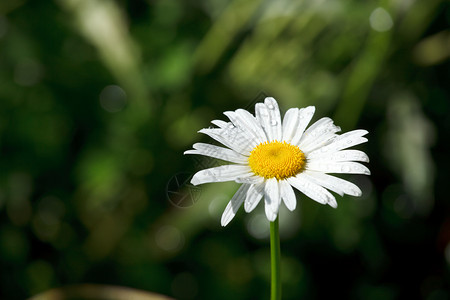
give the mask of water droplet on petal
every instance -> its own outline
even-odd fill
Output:
[[[352,140],[347,140],[347,144],[351,144],[352,142]]]
[[[270,104],[269,103],[268,107],[271,111],[272,110],[275,108],[274,105]]]
[[[277,121],[275,120],[271,120],[271,125],[273,126],[277,125]]]

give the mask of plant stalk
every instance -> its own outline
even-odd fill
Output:
[[[270,234],[271,256],[271,300],[281,300],[281,282],[280,259],[280,247],[279,230],[279,226],[278,215],[276,220],[270,223]]]

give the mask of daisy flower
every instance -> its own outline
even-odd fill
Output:
[[[263,103],[257,103],[255,107],[255,116],[245,110],[228,111],[223,113],[229,118],[229,122],[218,120],[211,121],[217,128],[208,128],[198,131],[209,136],[225,146],[225,147],[202,143],[193,144],[193,150],[188,150],[184,154],[198,154],[223,160],[232,163],[199,171],[193,177],[191,181],[193,185],[215,182],[235,181],[242,184],[227,205],[221,219],[222,226],[226,226],[234,217],[242,203],[246,212],[251,212],[264,197],[265,212],[267,219],[272,222],[276,219],[282,202],[292,212],[297,204],[294,188],[315,201],[336,208],[338,204],[330,190],[340,195],[362,196],[360,188],[353,183],[328,174],[331,173],[362,174],[370,175],[370,170],[359,162],[370,162],[368,157],[363,151],[346,149],[368,141],[363,136],[367,134],[367,130],[355,130],[342,134],[337,134],[341,129],[333,123],[332,119],[325,117],[320,119],[307,128],[315,111],[314,106],[299,109],[294,107],[287,111],[282,122],[278,105],[274,98],[268,96]]]

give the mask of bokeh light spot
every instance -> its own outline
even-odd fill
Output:
[[[168,251],[175,251],[181,249],[184,243],[184,236],[182,232],[177,228],[173,226],[167,225],[161,227],[156,233],[155,238],[156,244],[162,249]]]
[[[120,87],[116,85],[109,85],[104,88],[100,94],[99,99],[101,105],[103,109],[109,112],[113,113],[121,111],[125,106],[127,102],[127,97],[125,91]]]
[[[379,32],[383,32],[387,31],[391,29],[393,25],[393,21],[389,13],[384,9],[380,7],[379,7],[372,11],[372,12],[370,16],[370,26],[375,30]]]
[[[253,213],[249,219],[247,223],[247,229],[249,234],[255,238],[260,239],[264,239],[269,237],[270,228],[269,227],[269,223],[265,215],[261,213]]]

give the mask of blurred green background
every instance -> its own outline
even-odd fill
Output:
[[[450,110],[449,93],[450,73],[450,2],[442,0],[389,0],[377,1],[331,0],[277,1],[237,0],[232,1],[70,0],[40,1],[10,0],[0,2],[0,299],[24,299],[53,288],[77,284],[91,283],[130,287],[183,299],[269,299],[270,271],[268,227],[262,208],[249,215],[241,211],[228,227],[220,227],[220,215],[238,186],[234,183],[207,184],[198,189],[182,184],[192,173],[216,162],[181,154],[197,141],[212,141],[196,132],[214,119],[225,119],[221,112],[241,108],[250,109],[266,95],[276,97],[283,114],[289,107],[317,106],[316,119],[329,115],[345,131],[360,128],[369,130],[369,143],[357,147],[370,155],[372,176],[346,176],[364,190],[362,198],[338,197],[339,208],[335,210],[300,195],[296,212],[281,211],[283,299],[450,299],[450,205],[446,188],[449,180]]]

